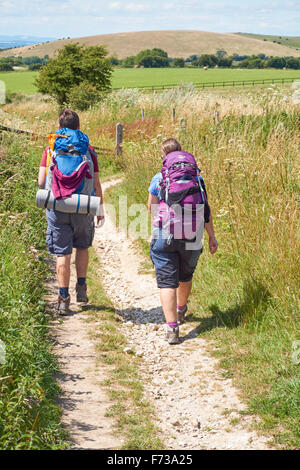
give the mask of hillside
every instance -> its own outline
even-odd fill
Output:
[[[193,54],[215,53],[219,49],[224,49],[230,54],[236,53],[249,55],[263,53],[269,56],[298,56],[297,51],[288,47],[270,42],[247,37],[237,34],[226,34],[198,31],[147,31],[143,32],[137,32],[110,34],[100,35],[58,40],[47,43],[28,46],[13,49],[0,52],[0,56],[7,56],[11,55],[27,57],[33,55],[42,57],[47,54],[52,57],[58,49],[62,48],[66,44],[77,42],[88,46],[95,45],[106,45],[111,55],[115,55],[119,58],[123,58],[128,56],[137,54],[140,50],[157,47],[161,48],[167,51],[170,57],[182,57],[186,58]]]
[[[264,35],[258,34],[242,33],[235,33],[243,37],[246,37],[252,39],[258,39],[258,40],[270,42],[275,43],[298,50],[299,51],[298,56],[300,56],[300,36],[286,36]]]

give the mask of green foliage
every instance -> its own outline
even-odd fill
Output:
[[[223,49],[218,50],[216,51],[216,55],[218,59],[222,59],[226,57],[228,55],[226,51]]]
[[[4,62],[0,63],[0,71],[11,71],[13,70],[13,66],[12,65],[8,63],[2,63]]]
[[[135,64],[135,56],[130,56],[126,58],[121,61],[121,65],[124,67],[128,67],[130,68],[134,66]]]
[[[31,71],[36,71],[41,69],[43,65],[39,63],[34,63],[30,65],[29,65],[28,69]]]
[[[101,46],[93,46],[86,48],[77,44],[69,44],[60,50],[57,57],[49,60],[48,64],[42,68],[36,81],[36,86],[40,92],[53,96],[61,106],[68,103],[68,97],[71,92],[72,88],[77,86],[84,82],[89,84],[94,87],[99,92],[109,91],[111,84],[111,79],[112,65],[109,59],[106,58],[107,52],[105,48]]]
[[[176,67],[184,68],[183,67],[185,66],[185,62],[183,58],[175,58],[173,62],[173,66]]]
[[[280,57],[272,57],[274,58],[270,58],[267,62],[267,67],[275,68],[277,69],[281,69],[285,67],[286,66],[286,62],[284,58]]]
[[[158,48],[155,48],[151,50],[150,49],[144,50],[138,53],[135,57],[135,64],[139,66],[142,66],[146,68],[151,68],[168,67],[169,63],[168,54],[164,51],[163,50]]]
[[[49,328],[49,316],[45,310],[44,296],[45,292],[44,284],[48,271],[48,267],[43,258],[45,247],[44,237],[45,227],[45,215],[35,208],[36,174],[40,154],[34,152],[29,142],[21,137],[3,137],[0,149],[1,172],[0,177],[0,260],[0,338],[6,346],[6,363],[0,366],[0,450],[43,449],[58,449],[64,447],[65,437],[60,425],[60,410],[56,403],[58,389],[53,376],[58,370],[57,363],[51,353],[48,334]]]
[[[266,65],[266,61],[260,58],[256,57],[251,57],[249,58],[244,60],[240,62],[240,66],[241,68],[256,69],[261,69],[265,67]]]
[[[103,99],[103,92],[99,91],[96,87],[88,82],[81,82],[78,86],[73,86],[67,96],[67,100],[71,107],[79,111],[83,111],[91,107]]]
[[[289,58],[287,59],[286,60],[286,67],[290,69],[300,69],[300,60],[296,58]]]

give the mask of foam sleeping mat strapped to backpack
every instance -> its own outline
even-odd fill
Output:
[[[97,216],[100,215],[100,204],[101,200],[100,197],[92,196],[81,194],[74,194],[68,198],[57,200],[54,197],[51,191],[41,189],[37,191],[36,198],[36,204],[39,208],[55,210],[61,212],[68,213],[89,214],[93,216]]]

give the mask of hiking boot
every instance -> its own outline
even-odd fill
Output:
[[[69,308],[70,304],[70,296],[69,296],[65,299],[63,298],[59,295],[56,309],[58,314],[64,316],[66,316],[70,314],[71,312]]]
[[[181,324],[185,323],[185,315],[187,311],[187,305],[185,305],[183,309],[177,309],[178,320],[179,324]]]
[[[179,336],[179,327],[173,328],[172,328],[168,325],[166,325],[165,336],[166,342],[167,340],[169,344],[178,344],[180,343]]]
[[[77,301],[77,302],[86,303],[88,302],[87,289],[87,285],[85,284],[81,286],[80,287],[77,283],[76,285]]]

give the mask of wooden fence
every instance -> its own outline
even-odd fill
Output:
[[[237,80],[210,82],[196,83],[192,82],[195,88],[220,88],[240,86],[248,86],[274,84],[279,84],[290,83],[296,80],[300,80],[300,76],[299,78],[271,78],[252,80]],[[175,88],[180,86],[175,84],[168,84],[164,85],[150,86],[152,85],[146,86],[126,87],[126,89],[136,89],[150,91],[160,91]],[[124,89],[125,87],[121,88],[113,88],[114,91]]]

